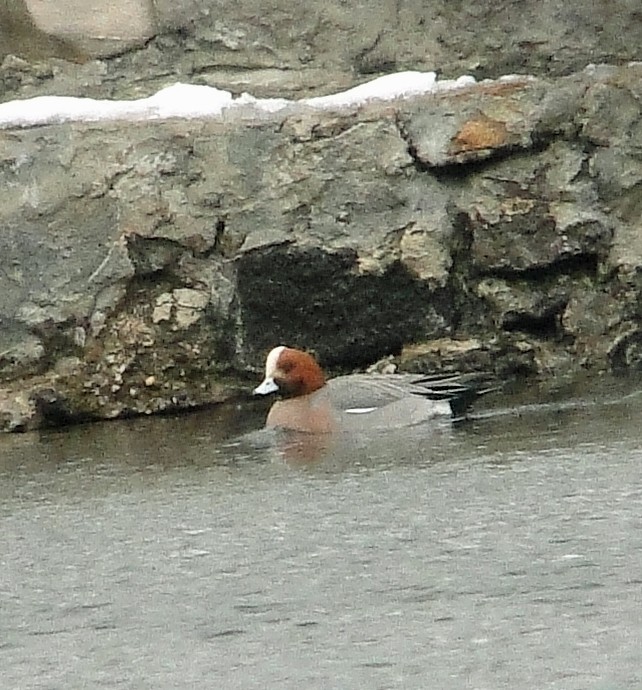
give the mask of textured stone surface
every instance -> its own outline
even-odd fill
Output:
[[[141,46],[155,34],[156,22],[151,0],[111,0],[107,2],[99,0],[0,0],[0,56],[13,54],[40,59],[48,57],[57,57],[82,63],[92,57],[107,56]]]
[[[53,61],[49,78],[34,79],[26,74],[17,84],[12,68],[7,78],[0,72],[0,98],[15,94],[53,93],[101,97],[147,95],[170,82],[180,80],[228,87],[238,92],[247,90],[261,96],[330,92],[371,75],[406,69],[441,70],[447,77],[468,73],[482,79],[512,73],[558,76],[578,71],[590,63],[622,64],[638,58],[642,37],[639,0],[613,0],[609,3],[570,3],[559,0],[511,0],[507,2],[454,3],[450,0],[371,0],[367,3],[348,3],[343,0],[320,0],[298,4],[283,0],[258,3],[252,0],[110,0],[0,0],[0,60],[12,54],[29,59],[59,58],[85,64],[76,65]],[[459,144],[464,150],[485,140],[490,144],[505,136],[497,123],[470,120],[461,132]],[[95,62],[96,56],[114,58]]]
[[[642,65],[588,70],[567,77],[480,84],[452,92],[328,113],[298,109],[254,120],[247,112],[225,120],[69,125],[0,131],[0,424],[6,429],[189,407],[224,400],[258,374],[266,350],[281,342],[314,349],[333,370],[363,367],[389,355],[400,355],[399,365],[410,370],[457,367],[556,377],[584,370],[624,370],[642,363],[642,257],[639,238]]]
[[[153,19],[152,4],[150,0],[110,0],[106,2],[99,0],[24,0],[27,9],[36,27],[46,33],[64,38],[113,40],[130,41],[142,41],[151,37],[153,30]]]

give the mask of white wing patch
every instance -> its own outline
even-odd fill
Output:
[[[368,407],[366,408],[356,408],[346,409],[345,412],[347,414],[366,414],[374,411],[380,408],[376,407]]]

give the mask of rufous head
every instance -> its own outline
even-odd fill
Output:
[[[271,393],[278,392],[288,397],[296,397],[309,394],[325,386],[325,375],[313,356],[305,352],[283,346],[279,346],[270,351],[266,360],[265,379],[254,391],[254,395],[266,395]]]

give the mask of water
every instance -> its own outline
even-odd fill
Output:
[[[231,437],[260,425],[260,417],[237,410],[212,411],[186,417],[149,419],[0,438],[0,687],[9,689],[128,688],[324,689],[543,688],[611,690],[642,687],[642,501],[640,429],[642,398],[631,385],[547,406],[526,406],[501,399],[470,423],[312,445],[304,440],[252,434],[238,442]]]

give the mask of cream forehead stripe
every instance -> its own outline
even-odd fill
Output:
[[[278,360],[282,352],[286,349],[285,346],[278,346],[271,350],[266,360],[266,369],[265,367],[266,378],[271,378],[276,372],[278,368]]]

